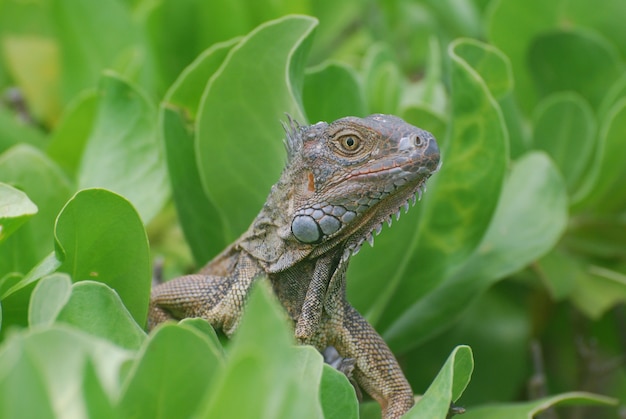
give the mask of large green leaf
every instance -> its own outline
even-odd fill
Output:
[[[320,401],[325,419],[354,419],[358,418],[358,402],[354,388],[344,373],[339,371],[327,364],[324,364],[320,388]]]
[[[284,162],[284,154],[282,140],[284,136],[280,123],[286,112],[303,122],[299,98],[304,73],[303,69],[312,31],[317,22],[314,18],[290,16],[261,25],[243,39],[233,48],[220,68],[213,76],[204,93],[197,123],[197,140],[196,149],[201,179],[211,199],[216,205],[221,216],[226,241],[230,242],[245,230],[261,207],[267,196],[271,185],[277,180]]]
[[[42,259],[53,250],[53,228],[55,217],[72,193],[72,187],[60,168],[39,150],[25,144],[21,144],[9,149],[0,156],[0,181],[12,185],[25,192],[38,208],[38,213],[31,218],[29,222],[0,245],[0,275],[9,272],[15,272],[26,273]]]
[[[440,332],[457,320],[476,297],[496,281],[520,269],[539,258],[553,247],[563,234],[567,220],[567,194],[563,180],[553,163],[542,153],[533,153],[527,155],[516,163],[506,182],[495,213],[487,231],[476,251],[439,287],[411,306],[383,335],[389,344],[397,350],[406,350]]]
[[[133,354],[105,341],[69,328],[56,326],[49,328],[15,334],[0,348],[0,407],[3,419],[23,418],[30,411],[36,417],[85,417],[85,408],[84,399],[80,396],[86,362],[92,362],[92,372],[96,376],[108,398],[115,399],[119,393],[121,370],[125,362],[132,358]],[[23,409],[16,412],[17,407]]]
[[[160,108],[159,119],[160,130],[165,144],[166,157],[173,196],[183,231],[197,263],[201,265],[214,256],[226,246],[218,214],[214,204],[209,200],[203,188],[198,171],[195,149],[195,124],[202,91],[198,86],[205,85],[222,63],[235,42],[231,41],[226,43],[214,45],[198,57],[180,76],[168,91]]]
[[[126,417],[191,417],[223,368],[223,360],[220,353],[215,350],[205,336],[192,328],[170,324],[166,324],[159,328],[145,343],[127,378],[119,404],[119,410]]]
[[[131,84],[113,73],[106,73],[102,78],[99,88],[100,101],[93,130],[84,149],[78,175],[80,189],[92,187],[103,187],[125,196],[136,207],[144,222],[148,223],[164,204],[169,194],[164,154],[157,133],[157,113],[152,103]]]
[[[137,213],[127,200],[109,191],[100,189],[90,189],[78,192],[66,205],[58,217],[55,229],[57,244],[57,253],[62,255],[63,265],[59,269],[71,275],[73,281],[94,280],[105,283],[116,291],[138,324],[144,326],[146,318],[151,280],[150,258],[146,234],[141,221]]]
[[[414,233],[409,242],[401,241],[402,246],[387,250],[389,255],[400,254],[400,258],[394,257],[396,267],[386,273],[388,279],[367,316],[375,322],[380,318],[384,329],[393,325],[397,332],[397,322],[416,301],[437,287],[441,281],[473,252],[487,230],[498,200],[508,160],[508,148],[507,135],[500,109],[477,72],[456,51],[464,52],[465,40],[453,43],[450,50],[453,66],[452,80],[453,100],[451,133],[442,150],[442,170],[434,176],[429,185],[430,191],[423,204],[422,213],[417,225],[408,227]],[[493,54],[497,57],[491,49],[485,49],[485,54]],[[374,282],[381,279],[373,279],[369,282]]]
[[[6,184],[0,182],[0,244],[2,242],[38,211],[37,207],[28,197],[25,193]]]
[[[214,388],[207,396],[205,407],[202,411],[202,417],[212,417],[301,418],[323,418],[319,400],[319,390],[323,361],[321,355],[311,347],[294,347],[293,333],[286,321],[286,317],[272,292],[268,283],[261,281],[252,290],[244,315],[237,333],[233,339],[224,373],[216,383]],[[246,402],[240,403],[243,398]]]
[[[145,332],[135,321],[128,311],[117,293],[106,285],[100,282],[88,281],[82,281],[72,285],[71,292],[68,301],[64,304],[56,317],[57,321],[72,325],[86,332],[105,339],[121,347],[131,349],[138,349],[145,338]],[[102,313],[108,313],[104,317]]]
[[[474,366],[471,348],[467,346],[460,346],[455,348],[433,382],[415,406],[404,416],[408,419],[424,419],[428,418],[437,419],[446,419],[452,402],[457,401],[467,386],[470,380]]]

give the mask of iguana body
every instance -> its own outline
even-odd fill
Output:
[[[365,240],[372,242],[374,233],[379,233],[382,226],[419,194],[427,178],[439,167],[439,153],[434,136],[389,115],[372,115],[366,118],[347,117],[328,124],[323,122],[303,128],[293,121],[286,127],[288,162],[279,181],[274,185],[262,210],[245,233],[197,274],[177,278],[153,289],[149,319],[151,327],[165,320],[200,316],[229,335],[236,331],[249,289],[256,278],[268,277],[278,298],[294,322],[295,335],[299,342],[312,345],[321,350],[332,345],[343,358],[354,359],[354,380],[381,405],[384,418],[398,418],[414,404],[413,393],[392,353],[379,335],[347,301],[345,272],[351,255],[356,253]]]

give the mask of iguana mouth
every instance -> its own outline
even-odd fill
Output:
[[[358,254],[362,246],[365,242],[369,243],[373,248],[374,242],[374,237],[379,235],[382,231],[385,222],[390,228],[395,217],[396,221],[400,219],[403,208],[405,214],[409,211],[410,207],[415,205],[422,197],[426,190],[426,181],[429,177],[424,177],[415,188],[415,190],[404,200],[400,200],[401,203],[393,210],[388,212],[385,216],[382,217],[382,221],[377,223],[373,223],[373,227],[366,229],[364,234],[360,234],[358,240],[348,244],[344,250],[342,258],[346,261],[350,256]],[[370,220],[376,217],[375,209],[370,216]]]

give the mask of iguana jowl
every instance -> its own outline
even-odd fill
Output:
[[[381,337],[347,301],[345,272],[351,255],[356,254],[365,241],[373,242],[373,234],[379,233],[384,222],[388,222],[420,194],[427,178],[437,170],[440,161],[438,147],[432,135],[393,116],[377,114],[365,118],[347,117],[331,123],[322,122],[309,126],[302,126],[291,120],[286,127],[287,164],[279,180],[273,187],[262,210],[244,234],[196,274],[177,278],[155,288],[152,293],[149,321],[151,327],[165,320],[200,316],[230,335],[237,329],[247,295],[254,280],[264,276],[268,277],[279,300],[293,320],[296,338],[303,344],[310,344],[321,350],[333,345],[342,357],[354,360],[353,379],[381,405],[384,418],[398,418],[414,404],[413,393],[395,358]]]

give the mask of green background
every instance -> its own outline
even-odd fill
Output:
[[[468,410],[464,417],[529,418],[547,409],[564,417],[616,418],[626,407],[626,193],[626,3],[622,0],[398,0],[296,1],[112,0],[93,2],[74,0],[0,1],[0,417],[303,417],[379,417],[378,407],[369,400],[359,405],[346,377],[327,367],[312,348],[297,347],[267,286],[255,289],[239,332],[230,343],[220,341],[206,322],[195,320],[165,325],[146,336],[144,329],[153,266],[161,266],[165,279],[196,270],[243,232],[259,210],[285,162],[281,122],[288,113],[302,123],[387,112],[434,133],[442,150],[443,167],[430,181],[423,199],[350,262],[347,297],[391,345],[416,393],[425,395],[408,417],[444,418],[451,400]]]

